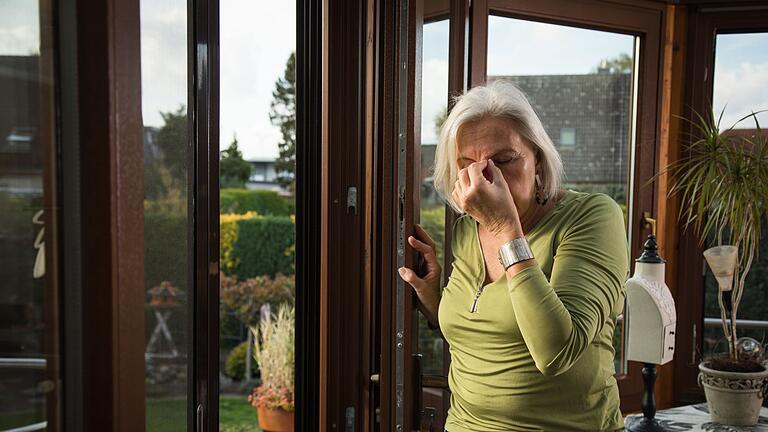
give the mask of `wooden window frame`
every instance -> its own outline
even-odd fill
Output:
[[[295,357],[296,365],[295,388],[295,430],[319,430],[320,418],[320,367],[320,299],[321,261],[321,160],[322,88],[316,84],[323,80],[322,48],[323,44],[323,2],[319,0],[297,0],[296,93],[296,172],[302,174],[296,176],[296,286],[303,288],[296,293],[296,338]]]
[[[713,74],[715,51],[715,39],[717,34],[760,32],[768,32],[768,1],[713,2],[709,1],[687,2],[687,18],[688,24],[685,75],[685,106],[680,109],[684,118],[692,118],[695,112],[708,112],[713,93]],[[703,247],[699,243],[699,239],[693,232],[680,229],[679,240],[679,270],[677,276],[678,293],[677,298],[685,299],[685,308],[678,307],[678,342],[676,356],[674,368],[674,404],[679,405],[704,401],[703,393],[697,384],[698,364],[701,358],[703,343],[704,313]],[[695,136],[696,132],[691,124],[681,124],[681,136]],[[687,157],[682,147],[675,149],[677,158]]]

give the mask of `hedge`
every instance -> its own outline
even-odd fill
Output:
[[[445,207],[443,206],[421,209],[420,216],[420,225],[429,235],[435,243],[436,247],[436,255],[442,267],[443,263],[443,258],[445,231]]]
[[[249,212],[244,214],[239,214],[233,213],[220,215],[220,254],[221,270],[227,274],[232,274],[240,262],[233,257],[234,246],[239,234],[239,221],[252,219],[258,216],[256,212]]]
[[[262,215],[281,216],[287,216],[291,214],[293,205],[290,200],[280,196],[277,192],[265,190],[231,189],[220,189],[220,213],[231,213],[244,214],[248,212],[255,212]]]
[[[294,274],[294,257],[292,251],[295,238],[295,226],[290,217],[280,217],[267,216],[240,220],[237,238],[231,254],[232,258],[237,264],[232,273],[242,280],[264,275],[274,276],[278,273],[289,275]]]
[[[174,214],[163,212],[153,212],[147,211],[144,216],[145,286],[148,290],[163,281],[168,281],[176,287],[182,289],[187,295],[187,282],[189,262],[189,251],[187,243],[188,225],[186,214]]]

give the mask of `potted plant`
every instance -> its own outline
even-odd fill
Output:
[[[756,112],[746,116],[724,131],[719,130],[723,112],[717,118],[713,111],[707,117],[697,114],[698,119],[690,122],[694,127],[699,138],[688,146],[688,156],[667,167],[673,183],[669,193],[681,196],[680,220],[686,228],[692,226],[703,243],[705,239],[714,237],[715,246],[705,251],[704,255],[718,282],[718,297],[723,331],[728,344],[728,354],[704,359],[699,366],[699,381],[705,392],[712,420],[718,423],[734,425],[753,425],[757,422],[768,379],[768,370],[760,358],[746,357],[737,347],[737,314],[745,287],[746,277],[754,261],[761,236],[761,221],[766,215],[768,207],[768,141],[760,128]],[[747,119],[755,120],[756,134],[746,134],[733,131],[736,125]]]
[[[294,363],[295,325],[295,311],[293,306],[288,304],[281,304],[275,317],[270,314],[260,323],[258,328],[250,327],[254,341],[253,355],[261,372],[261,385],[255,388],[249,396],[249,402],[257,410],[260,427],[265,431],[286,432],[294,430]]]

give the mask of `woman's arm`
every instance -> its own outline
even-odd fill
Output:
[[[623,297],[623,286],[628,270],[628,253],[622,212],[616,203],[605,195],[595,195],[581,205],[588,206],[566,232],[556,251],[551,277],[549,282],[539,266],[528,262],[519,263],[507,269],[508,290],[519,328],[538,369],[545,375],[552,376],[565,372],[578,360],[600,331],[616,305]]]

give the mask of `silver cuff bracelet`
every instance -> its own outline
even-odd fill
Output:
[[[499,260],[505,271],[511,266],[517,263],[535,258],[525,237],[519,237],[501,246],[498,251],[499,253]]]

